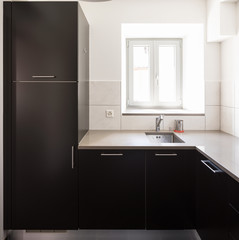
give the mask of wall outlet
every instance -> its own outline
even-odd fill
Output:
[[[106,117],[109,118],[113,118],[114,116],[114,110],[106,110]]]

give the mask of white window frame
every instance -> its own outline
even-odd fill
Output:
[[[146,108],[167,109],[182,109],[182,39],[178,39],[174,38],[170,39],[156,39],[126,39],[127,53],[126,55],[127,57],[127,108]],[[169,45],[175,46],[176,50],[176,94],[176,102],[159,102],[158,89],[158,82],[159,84],[158,78],[159,74],[158,69],[159,63],[158,46]],[[133,45],[149,45],[150,47],[150,81],[150,102],[137,102],[133,101]]]

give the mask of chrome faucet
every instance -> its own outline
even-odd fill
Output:
[[[162,115],[158,115],[160,116],[156,118],[156,130],[157,132],[160,131],[160,125],[164,118],[164,115],[160,114]]]

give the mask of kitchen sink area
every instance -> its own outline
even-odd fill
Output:
[[[145,133],[147,137],[150,142],[155,144],[156,143],[184,143],[184,141],[179,138],[172,132],[145,132]]]

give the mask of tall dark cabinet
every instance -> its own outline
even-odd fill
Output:
[[[78,80],[78,69],[81,64],[86,68],[84,82],[87,82],[88,59],[87,42],[88,36],[78,36],[78,2],[4,2],[4,90],[5,110],[4,115],[5,135],[5,195],[5,229],[78,229],[78,168],[76,159],[78,139]],[[85,125],[79,124],[82,137],[87,129],[88,114],[87,99],[88,85],[84,84],[84,97],[80,96],[81,105],[85,105],[81,118]],[[80,10],[80,20],[84,21],[81,25],[85,26],[87,35],[88,24]],[[78,63],[78,53],[82,62]],[[78,43],[82,49],[78,52]]]

